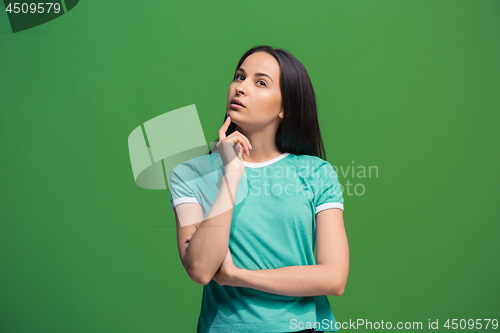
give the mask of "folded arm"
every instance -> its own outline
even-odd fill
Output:
[[[237,268],[227,270],[229,274],[227,280],[230,285],[255,289],[270,293],[289,296],[306,296],[327,295],[342,296],[347,282],[349,266],[349,252],[347,238],[343,221],[343,212],[339,209],[326,209],[316,214],[316,265],[294,266],[282,267],[277,269],[255,270],[249,270]]]
[[[185,203],[177,206],[175,212],[177,228],[177,240],[179,253],[181,261],[188,274],[192,280],[202,285],[208,284],[224,260],[227,252],[235,195],[238,184],[241,177],[241,173],[227,173],[224,178],[218,194],[206,217],[204,219],[201,205],[192,203]],[[186,250],[186,237],[193,235],[189,242],[189,246]]]

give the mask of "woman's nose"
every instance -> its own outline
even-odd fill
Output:
[[[238,94],[244,95],[246,90],[245,90],[243,82],[242,82],[236,86],[235,89],[237,94],[240,95]]]

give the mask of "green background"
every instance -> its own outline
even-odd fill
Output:
[[[46,24],[13,34],[5,12],[0,13],[1,203],[0,256],[0,332],[193,332],[196,328],[203,288],[189,279],[177,255],[175,223],[168,191],[142,189],[134,184],[127,143],[128,136],[135,127],[160,114],[195,103],[208,142],[214,140],[224,119],[227,90],[239,57],[250,47],[265,44],[287,49],[306,66],[316,91],[320,124],[329,163],[338,167],[340,184],[358,184],[358,195],[344,188],[345,209],[344,218],[350,246],[350,275],[344,296],[328,297],[338,322],[360,319],[376,322],[421,321],[426,329],[429,319],[443,325],[446,319],[500,319],[499,216],[498,130],[500,117],[500,1],[381,0],[377,1],[155,1],[82,1],[70,12]],[[377,166],[379,175],[363,178],[341,169]]]

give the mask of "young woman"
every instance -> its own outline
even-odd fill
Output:
[[[324,150],[319,128],[314,91],[307,72],[301,63],[287,51],[266,46],[258,46],[247,51],[238,62],[233,80],[229,87],[225,120],[218,133],[217,151],[191,159],[176,166],[170,174],[171,199],[176,218],[178,248],[182,264],[193,281],[203,285],[203,297],[197,332],[308,332],[339,331],[326,295],[342,296],[347,282],[349,265],[349,249],[343,221],[343,197],[337,175],[330,163],[324,160]]]

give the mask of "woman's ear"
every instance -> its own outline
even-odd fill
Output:
[[[279,114],[279,116],[282,120],[284,116],[284,110],[282,109]]]

